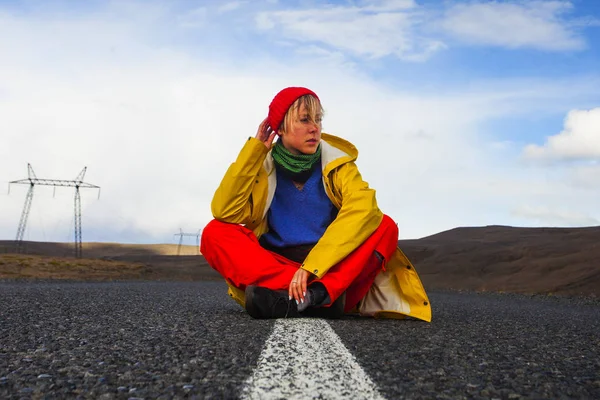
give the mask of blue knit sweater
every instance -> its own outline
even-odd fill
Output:
[[[328,198],[323,187],[321,167],[318,163],[301,190],[297,189],[292,180],[282,172],[277,171],[277,185],[272,203],[268,212],[269,231],[261,238],[274,247],[285,247],[310,244],[315,244],[323,235],[329,225],[337,215],[338,211]]]

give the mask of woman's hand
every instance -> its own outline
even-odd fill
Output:
[[[307,288],[308,279],[311,273],[299,267],[294,275],[291,282],[289,286],[289,297],[295,299],[298,304],[304,302]]]
[[[257,132],[256,137],[259,140],[264,143],[268,150],[270,149],[276,134],[273,130],[268,123],[267,118],[265,118],[260,125]]]

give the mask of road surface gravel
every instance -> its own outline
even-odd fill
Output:
[[[109,283],[0,281],[0,398],[97,398],[101,399],[174,398],[236,398],[255,367],[264,344],[272,329],[273,321],[252,319],[226,295],[226,286],[221,282],[115,282]],[[498,294],[432,292],[433,323],[410,320],[379,320],[351,317],[328,322],[385,398],[490,398],[507,399],[530,398],[600,398],[600,302],[593,300]]]

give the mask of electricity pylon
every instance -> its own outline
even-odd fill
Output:
[[[100,187],[98,186],[83,182],[87,167],[84,167],[75,180],[65,180],[43,179],[37,178],[30,164],[28,164],[28,178],[9,182],[9,195],[10,193],[10,184],[26,184],[30,186],[26,196],[25,203],[20,220],[16,238],[16,250],[19,254],[23,249],[23,238],[29,214],[31,207],[34,190],[35,185],[48,186],[54,186],[54,194],[57,187],[75,187],[74,209],[75,223],[75,257],[81,258],[82,254],[81,211],[81,205],[80,188],[86,188],[99,189],[98,194],[98,199],[100,196]]]
[[[177,254],[179,257],[184,235],[185,236],[188,237],[196,237],[196,246],[199,252],[199,240],[201,233],[201,229],[196,232],[198,233],[184,233],[180,227],[180,233],[173,234],[176,236],[180,236],[177,252]]]

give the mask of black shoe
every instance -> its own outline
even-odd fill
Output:
[[[293,299],[289,301],[289,295],[287,291],[281,290],[277,291],[258,286],[250,285],[245,289],[245,307],[247,312],[254,318],[283,318],[300,317],[296,303]]]
[[[346,294],[345,292],[339,296],[333,304],[329,307],[309,307],[303,312],[303,316],[316,318],[335,319],[340,319],[344,313]]]

